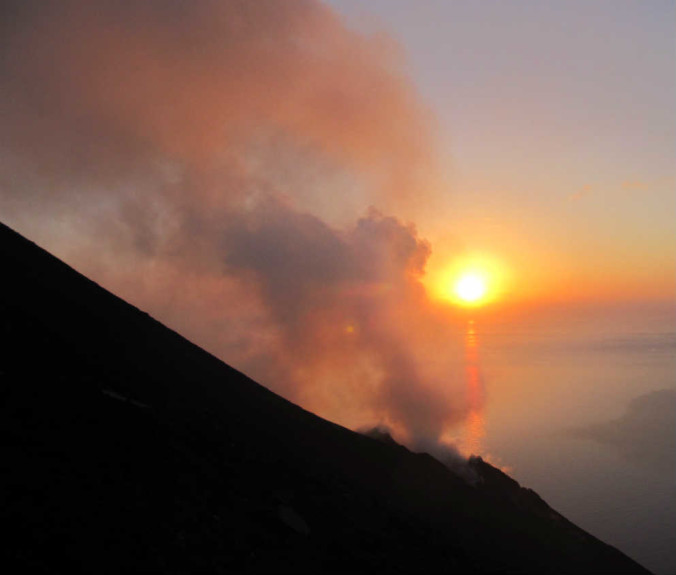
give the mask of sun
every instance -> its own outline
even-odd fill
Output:
[[[433,299],[460,307],[475,308],[493,304],[502,300],[512,284],[511,273],[506,264],[500,259],[490,254],[479,253],[453,257],[445,260],[439,258],[440,262],[430,268],[425,279],[425,285],[428,292]]]
[[[455,283],[453,287],[454,293],[461,302],[468,304],[475,304],[480,303],[482,299],[486,296],[488,286],[485,278],[478,274],[471,272],[467,272],[460,276]]]

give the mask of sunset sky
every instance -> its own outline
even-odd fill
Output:
[[[581,526],[647,560],[660,573],[674,573],[675,481],[658,466],[673,461],[673,398],[676,319],[676,5],[673,0],[328,0],[188,0],[3,0],[0,9],[0,220],[87,276],[270,389],[320,416],[355,430],[381,425],[412,450],[429,452],[445,461],[476,452],[511,471]],[[659,465],[649,469],[642,457],[647,451]]]
[[[353,428],[373,423],[386,423],[410,444],[452,441],[461,422],[481,410],[482,393],[468,394],[465,379],[467,319],[480,309],[517,309],[522,322],[537,305],[674,300],[676,251],[675,203],[673,2],[356,2],[240,2],[209,0],[195,3],[19,0],[3,2],[0,90],[0,213],[2,219],[87,275],[279,393],[328,418]]]
[[[462,0],[413,2],[405,0],[332,0],[330,4],[358,29],[392,35],[399,43],[406,67],[422,97],[434,112],[444,179],[433,214],[425,214],[417,222],[424,235],[432,240],[431,273],[443,267],[456,249],[489,254],[511,269],[510,299],[632,299],[673,298],[676,293],[676,53],[675,37],[676,5],[673,1],[640,2],[623,0],[542,2],[537,0],[483,1]]]

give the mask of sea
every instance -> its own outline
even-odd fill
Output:
[[[634,303],[610,306],[591,305],[542,309],[503,318],[476,315],[467,322],[468,393],[477,396],[476,386],[481,386],[481,401],[465,423],[465,448],[482,456],[543,497],[554,509],[604,542],[614,546],[658,575],[676,574],[676,302]]]

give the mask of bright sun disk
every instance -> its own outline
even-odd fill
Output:
[[[425,278],[426,286],[431,296],[440,301],[463,307],[474,308],[499,301],[505,294],[510,280],[509,271],[503,263],[491,255],[483,254],[472,254],[470,255],[450,258],[437,267],[433,267]]]
[[[460,300],[467,303],[477,303],[486,295],[487,287],[485,280],[477,274],[472,273],[468,273],[461,276],[454,285],[454,291]]]

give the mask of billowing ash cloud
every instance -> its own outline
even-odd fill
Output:
[[[327,417],[352,427],[383,422],[407,442],[436,441],[447,435],[466,413],[458,338],[427,298],[420,282],[431,249],[412,226],[368,206],[400,213],[409,202],[421,200],[435,177],[429,119],[402,71],[395,44],[385,37],[366,37],[349,31],[329,9],[315,1],[183,1],[62,0],[58,2],[19,0],[2,2],[0,62],[0,210],[2,218],[115,291],[278,392]]]

